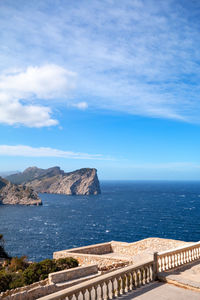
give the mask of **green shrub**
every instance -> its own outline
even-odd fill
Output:
[[[10,289],[32,284],[33,283],[47,278],[49,273],[71,268],[78,266],[78,260],[71,258],[62,258],[57,260],[51,259],[47,259],[37,263],[37,262],[29,264],[26,260],[26,256],[20,257],[22,258],[15,257],[10,260],[6,262],[3,268],[0,272],[0,292]]]
[[[19,258],[17,257],[13,257],[10,261],[8,265],[8,269],[12,272],[23,271],[29,266],[29,263],[27,261],[27,257],[25,256],[23,256]]]
[[[9,285],[12,280],[12,278],[11,274],[4,272],[6,271],[1,271],[0,274],[0,292],[3,292],[9,289]]]
[[[27,285],[31,284],[40,280],[41,271],[41,267],[40,267],[39,263],[32,263],[23,273],[24,283]]]
[[[0,234],[0,258],[6,259],[10,258],[8,254],[6,252],[4,248],[4,241],[3,236],[4,235]]]
[[[76,259],[69,257],[67,258],[61,258],[56,260],[56,271],[58,271],[71,268],[79,266],[78,265],[78,261]]]
[[[22,272],[16,272],[18,273],[14,272],[16,273],[11,273],[12,280],[11,281],[9,284],[9,289],[13,289],[24,286],[25,285],[24,281],[23,274]]]

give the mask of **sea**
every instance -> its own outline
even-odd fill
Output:
[[[131,242],[150,237],[156,237],[196,242],[200,240],[200,182],[183,181],[101,181],[101,189],[102,193],[99,195],[81,196],[73,196],[50,194],[39,194],[44,204],[41,206],[0,205],[0,233],[4,234],[5,244],[5,248],[11,256],[19,256],[26,255],[30,261],[40,261],[46,258],[52,258],[53,252],[61,250],[114,240],[118,241]]]

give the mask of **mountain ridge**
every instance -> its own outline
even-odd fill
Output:
[[[88,195],[92,194],[95,195],[101,193],[100,186],[97,174],[97,170],[94,168],[83,168],[70,172],[65,173],[61,168],[57,166],[45,169],[38,168],[34,166],[26,169],[22,172],[8,176],[5,178],[14,183],[22,184],[32,188],[37,192],[42,193],[50,193],[72,195]]]

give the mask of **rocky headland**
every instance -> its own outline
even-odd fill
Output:
[[[0,204],[6,204],[13,205],[17,204],[26,205],[41,205],[42,203],[41,199],[39,198],[37,194],[32,188],[21,185],[19,185],[13,184],[7,180],[0,177]]]
[[[97,174],[97,170],[93,168],[84,168],[71,172],[66,173],[58,167],[54,167],[47,169],[42,169],[35,167],[29,167],[23,172],[8,176],[7,179],[13,183],[26,185],[24,186],[28,187],[32,187],[34,191],[41,193],[52,193],[56,194],[77,195],[95,195],[101,193],[100,186]]]

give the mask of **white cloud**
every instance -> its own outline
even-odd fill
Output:
[[[29,67],[24,71],[10,72],[0,76],[0,123],[11,125],[24,125],[30,127],[37,127],[50,126],[58,124],[57,120],[51,118],[52,112],[51,108],[37,103],[41,103],[41,99],[44,100],[54,99],[58,97],[66,97],[67,92],[74,87],[73,81],[75,74],[63,68],[56,65],[46,65],[41,67]]]
[[[78,152],[66,151],[61,150],[47,147],[37,147],[39,148],[22,145],[18,145],[14,146],[6,145],[0,145],[0,155],[5,156],[12,156],[33,157],[58,157],[62,158],[79,159],[87,159],[92,160],[90,159],[101,160],[110,160],[110,158],[104,157],[100,154],[91,154]]]
[[[51,99],[60,96],[64,96],[69,89],[74,88],[74,84],[73,80],[75,76],[75,73],[68,71],[62,67],[57,65],[49,64],[40,67],[36,66],[37,67],[30,66],[24,71],[13,73],[4,74],[0,76],[0,90],[4,91],[10,96],[15,96],[15,97],[28,99],[33,98]]]
[[[200,105],[199,101],[200,93],[199,85],[200,77],[199,65],[200,49],[199,21],[195,15],[199,8],[197,2],[169,0],[163,1],[152,0],[100,1],[85,1],[77,6],[74,2],[63,1],[51,3],[47,0],[41,3],[35,2],[31,5],[24,0],[19,8],[9,4],[5,1],[0,1],[0,17],[2,28],[7,29],[1,31],[0,60],[0,69],[25,66],[28,62],[33,66],[48,61],[64,67],[50,67],[52,72],[47,71],[47,67],[41,69],[41,75],[37,67],[29,67],[22,75],[6,74],[6,78],[2,77],[4,89],[17,95],[23,88],[24,94],[32,99],[39,97],[53,100],[53,97],[63,97],[74,85],[74,73],[77,74],[77,86],[73,95],[75,103],[80,103],[81,99],[86,99],[89,107],[100,109],[116,110],[133,114],[190,121],[200,121],[199,113]],[[53,80],[53,74],[57,74],[59,81]],[[9,21],[12,15],[12,22]]]
[[[75,107],[81,110],[84,110],[88,108],[88,104],[85,102],[79,102],[77,103],[71,103],[71,106]]]

